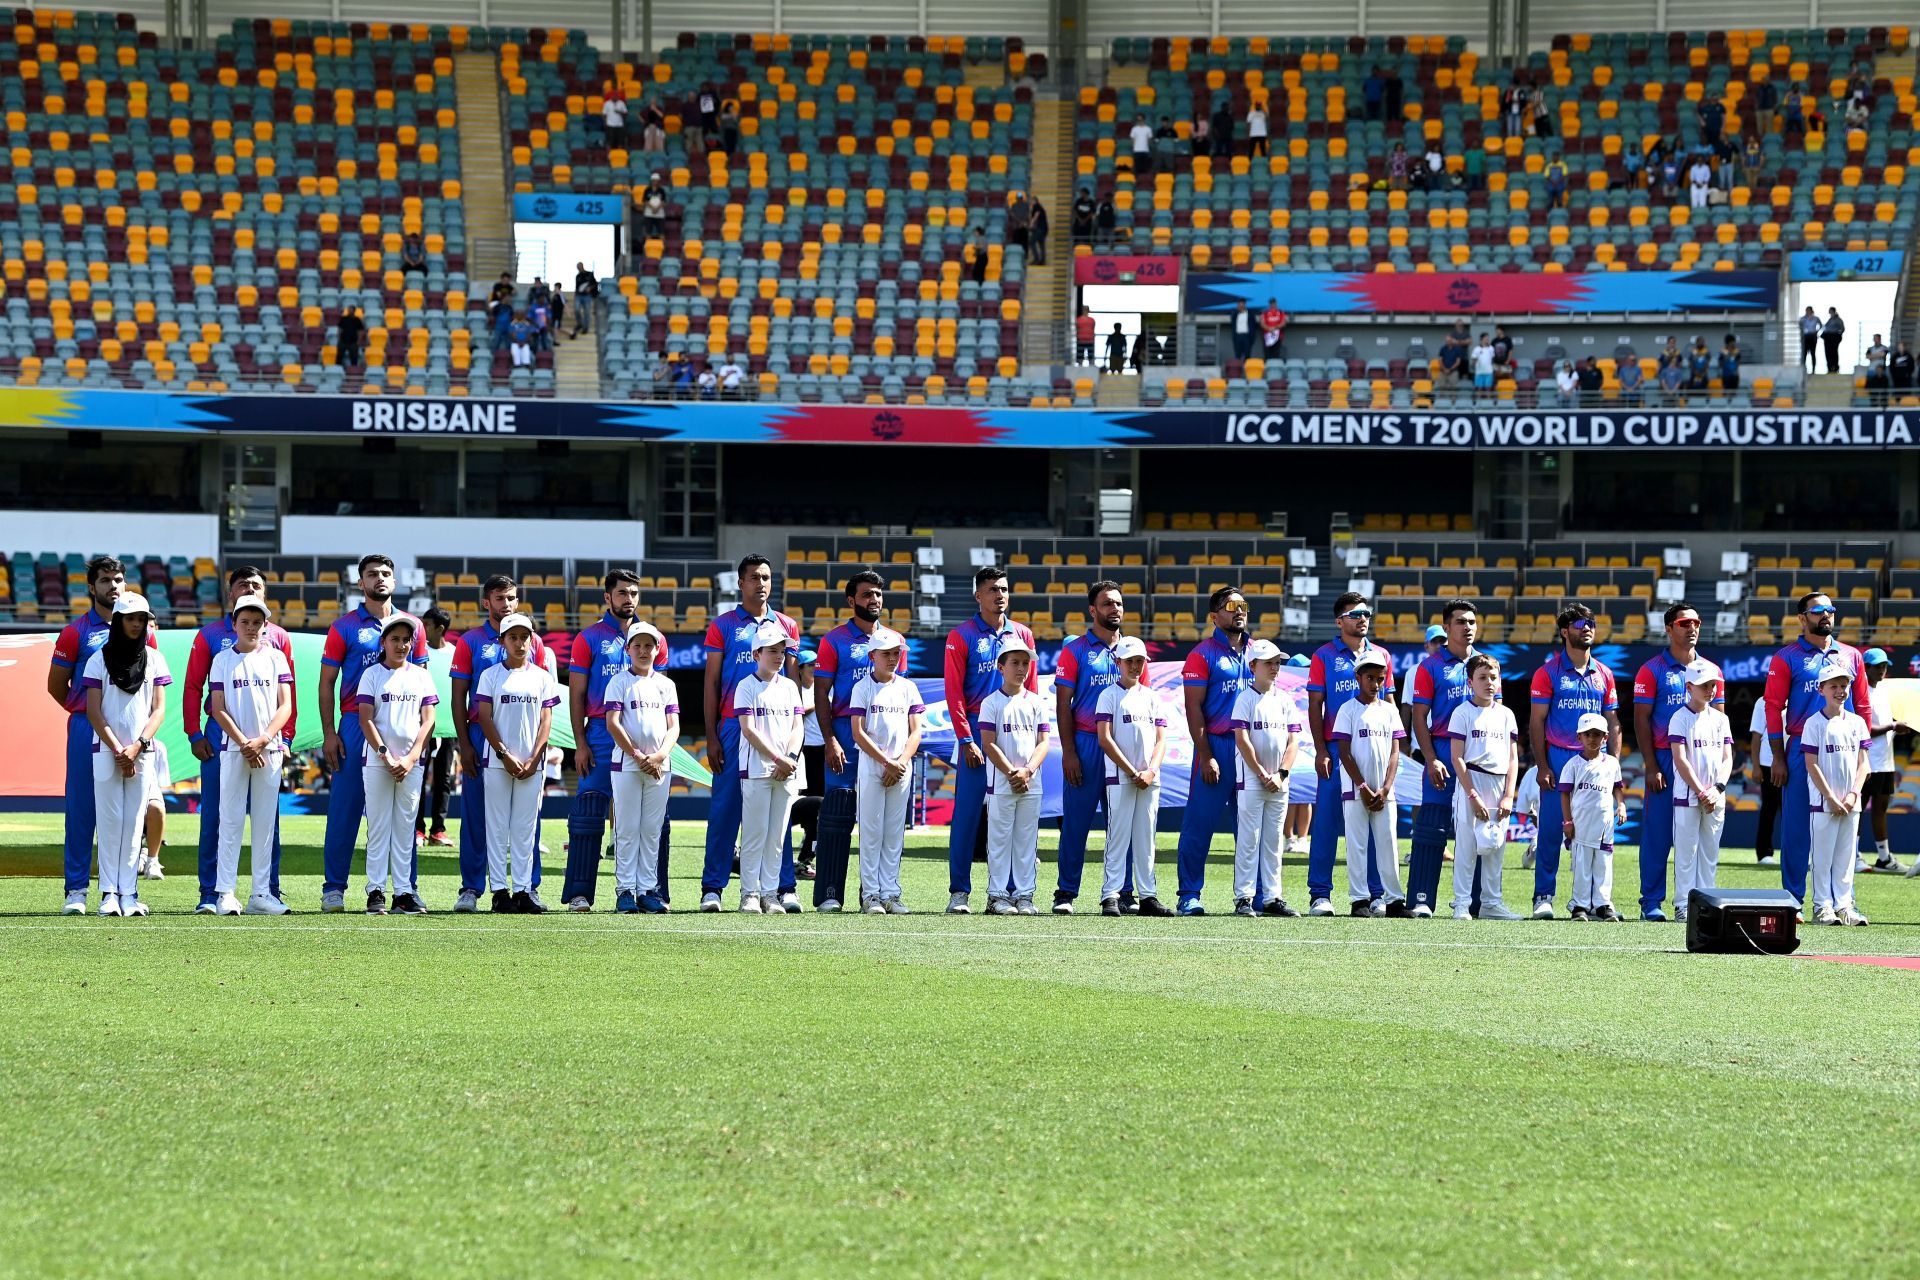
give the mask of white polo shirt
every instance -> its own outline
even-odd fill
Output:
[[[780,750],[793,741],[795,726],[802,726],[804,708],[798,686],[786,676],[776,672],[772,679],[763,681],[755,670],[741,678],[734,688],[734,709],[744,728],[748,723],[760,737]],[[761,779],[773,777],[773,759],[760,750],[748,747],[743,738],[739,767],[739,777]],[[801,776],[797,767],[793,779],[797,784]]]
[[[426,667],[404,661],[399,669],[389,668],[383,662],[366,670],[361,677],[356,693],[356,705],[371,705],[374,709],[375,729],[394,759],[400,759],[408,753],[422,732],[431,735],[433,725],[421,726],[421,708],[439,703],[433,680]],[[370,740],[363,750],[363,765],[375,765],[381,762]]]
[[[1611,852],[1615,823],[1615,787],[1621,777],[1618,761],[1603,752],[1591,760],[1576,754],[1557,774],[1560,791],[1569,797],[1567,812],[1574,825],[1573,842]]]
[[[1001,689],[996,689],[983,700],[976,721],[976,729],[992,729],[996,734],[995,742],[1004,757],[1016,768],[1022,767],[1034,752],[1041,730],[1051,730],[1052,714],[1048,702],[1038,694],[1022,686],[1011,698]],[[989,766],[987,776],[987,792],[994,795],[1003,778],[998,769]],[[1026,794],[1032,795],[1040,793],[1040,778],[1037,772]]]
[[[1381,696],[1366,704],[1355,696],[1340,706],[1329,738],[1340,743],[1343,757],[1351,753],[1366,786],[1375,790],[1383,785],[1396,741],[1406,736],[1395,704]],[[1351,778],[1341,765],[1342,800],[1356,799]]]
[[[907,742],[910,730],[910,717],[925,714],[925,707],[917,685],[909,678],[896,674],[883,683],[877,681],[869,673],[856,683],[849,697],[849,715],[860,719],[864,732],[884,754],[891,758],[897,757]],[[859,755],[858,771],[862,778],[880,779],[882,766],[863,750]]]
[[[1828,812],[1813,776],[1816,769],[1826,778],[1829,788],[1838,796],[1852,789],[1854,773],[1860,752],[1866,747],[1868,737],[1867,724],[1857,715],[1845,711],[1828,718],[1823,710],[1810,715],[1803,728],[1799,744],[1807,756],[1808,774],[1807,782],[1809,809],[1816,814]]]
[[[1668,728],[1669,742],[1684,742],[1688,760],[1696,776],[1713,789],[1723,791],[1730,777],[1730,758],[1722,755],[1723,750],[1731,748],[1732,736],[1727,717],[1719,709],[1710,705],[1698,714],[1684,706],[1671,717]],[[1676,805],[1690,805],[1696,795],[1676,768],[1673,777],[1673,800]]]
[[[669,745],[666,735],[668,717],[679,713],[677,692],[670,678],[656,670],[638,676],[629,668],[623,668],[610,679],[603,695],[604,704],[609,710],[618,709],[621,727],[645,754],[654,754]],[[636,769],[631,756],[616,744],[612,767],[616,770]]]
[[[495,732],[503,746],[518,759],[527,760],[537,743],[541,709],[559,705],[558,685],[545,667],[529,661],[518,668],[509,668],[504,661],[488,668],[479,676],[474,695],[474,702],[490,704]],[[489,742],[483,746],[484,767],[505,770],[507,766],[492,750]]]
[[[221,692],[227,715],[247,739],[257,738],[265,732],[277,709],[280,686],[294,683],[284,653],[262,641],[246,653],[231,648],[221,650],[211,662],[208,679],[208,692]],[[223,735],[222,751],[238,751],[239,744]],[[279,750],[285,741],[277,736],[267,744],[269,750]]]
[[[1166,721],[1159,696],[1144,680],[1125,688],[1116,681],[1102,689],[1096,704],[1095,723],[1108,723],[1115,747],[1135,770],[1144,769],[1151,755],[1157,731],[1166,727]],[[1118,766],[1103,754],[1106,785],[1119,785],[1122,780]]]
[[[1278,770],[1284,757],[1286,744],[1290,736],[1297,737],[1304,732],[1304,722],[1297,705],[1289,693],[1276,684],[1262,694],[1250,685],[1237,693],[1230,717],[1230,727],[1237,730],[1246,728],[1254,756],[1269,774]],[[1241,776],[1236,783],[1236,790],[1248,790],[1251,779]]]

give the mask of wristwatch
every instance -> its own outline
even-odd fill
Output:
[[[143,736],[137,739],[143,753],[151,749],[153,744],[151,739]]]

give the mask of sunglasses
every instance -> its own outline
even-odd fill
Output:
[[[1834,615],[1837,611],[1835,606],[1829,604],[1812,606],[1803,611],[1808,615],[1815,616]]]
[[[1366,620],[1374,616],[1372,609],[1357,608],[1337,615],[1340,620]]]
[[[1595,631],[1597,626],[1596,621],[1587,619],[1577,619],[1569,624],[1570,629],[1582,631]]]
[[[1222,604],[1217,611],[1222,613],[1233,614],[1244,614],[1249,612],[1249,606],[1242,600],[1241,602],[1231,602]]]

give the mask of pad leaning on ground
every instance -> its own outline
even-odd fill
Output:
[[[143,1274],[525,1273],[1058,1275],[1191,1273],[1380,1275],[1717,1275],[1745,1259],[1794,1275],[1896,1274],[1920,1241],[1896,1188],[1913,1185],[1911,1046],[1920,1036],[1912,973],[1812,961],[1685,956],[1680,926],[1329,921],[714,916],[371,919],[362,916],[198,919],[181,833],[151,920],[58,919],[56,879],[0,879],[0,1004],[6,1020],[0,1208],[12,1222],[8,1274]],[[1805,951],[1920,952],[1911,883],[1870,878],[1872,930],[1810,930]],[[295,905],[317,899],[317,823],[294,820],[288,862]],[[943,847],[910,843],[905,887],[917,907],[943,898]],[[0,827],[15,865],[52,844],[11,816]],[[451,858],[428,860],[430,900],[451,901]]]

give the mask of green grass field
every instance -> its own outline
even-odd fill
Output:
[[[454,917],[451,850],[426,861],[430,919],[318,916],[318,820],[290,822],[286,919],[193,917],[192,819],[173,819],[168,880],[144,888],[149,920],[60,919],[56,818],[0,815],[0,1147],[0,1275],[788,1275],[1903,1276],[1918,1270],[1920,972],[1796,959],[1686,956],[1680,925],[945,916],[944,832],[909,841],[908,917],[694,915],[701,827],[676,825],[674,916]],[[1862,877],[1870,930],[1809,929],[1805,953],[1920,953],[1920,881]],[[1745,851],[1728,851],[1723,884],[1767,884]],[[1229,853],[1216,841],[1209,907],[1224,907]],[[1632,899],[1633,852],[1616,858],[1616,898]],[[1289,860],[1286,888],[1304,906],[1304,866]],[[1171,898],[1173,837],[1161,836],[1161,877]],[[1509,901],[1522,902],[1527,874],[1509,865]]]

